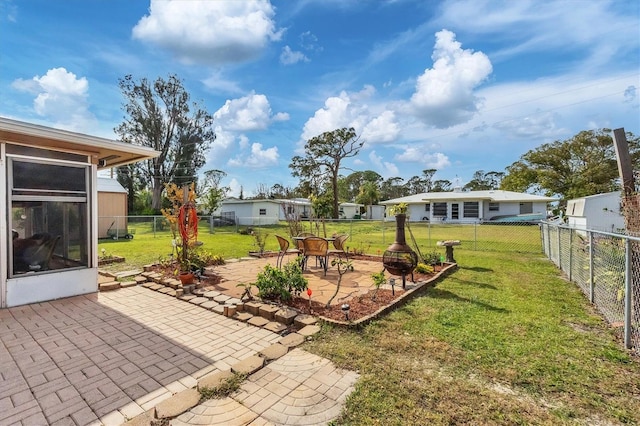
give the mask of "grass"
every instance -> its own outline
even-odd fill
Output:
[[[348,330],[325,327],[312,341],[305,344],[305,349],[333,360],[338,366],[359,372],[361,376],[337,424],[357,425],[456,424],[492,425],[535,424],[640,424],[640,362],[625,351],[617,335],[592,308],[577,286],[563,279],[555,266],[539,252],[540,238],[538,227],[420,227],[410,225],[422,250],[445,250],[434,247],[437,239],[462,239],[463,245],[455,248],[458,270],[419,297],[385,317],[360,330]],[[123,268],[149,263],[171,252],[171,237],[137,231],[132,241],[101,241],[99,246],[111,254],[125,256],[128,262]],[[350,232],[352,248],[358,243],[369,253],[375,254],[393,241],[393,229],[364,221],[361,228],[352,224],[331,224],[327,232]],[[204,248],[226,258],[245,256],[249,250],[255,250],[255,238],[229,230],[198,234]],[[263,233],[286,235],[286,227],[261,228]],[[277,250],[277,239],[268,236],[266,250]],[[517,254],[512,248],[515,240],[522,247],[534,247]],[[469,232],[488,233],[480,238],[470,236]],[[487,251],[491,244],[500,251]]]
[[[424,223],[415,223],[410,225],[412,231],[406,233],[407,242],[412,245],[412,234],[423,253],[444,250],[436,245],[436,241],[456,239],[461,241],[462,245],[456,248],[456,253],[467,250],[489,250],[496,251],[541,253],[540,231],[537,226],[479,225],[432,225]],[[120,239],[116,241],[107,239],[99,241],[99,254],[104,247],[108,255],[116,255],[125,257],[128,264],[141,266],[170,256],[172,249],[172,234],[167,230],[154,229],[152,222],[130,223],[129,229],[135,231],[133,240]],[[389,244],[395,240],[395,222],[363,221],[343,221],[326,223],[327,234],[350,234],[345,246],[351,251],[381,255]],[[217,228],[210,234],[206,221],[201,221],[199,228],[198,239],[203,242],[203,249],[226,258],[236,258],[246,256],[249,251],[258,249],[255,236],[239,234],[237,227],[227,227]],[[265,250],[278,250],[278,245],[275,235],[288,236],[288,228],[284,222],[278,225],[254,227],[255,231],[267,234]],[[318,229],[305,224],[305,230],[322,235],[322,228]]]
[[[583,296],[574,285],[563,280],[551,263],[534,255],[509,256],[502,253],[468,252],[458,255],[460,269],[420,297],[384,318],[359,331],[324,328],[322,334],[306,345],[307,350],[329,358],[341,367],[357,371],[362,375],[355,392],[349,397],[345,411],[338,424],[506,424],[640,424],[640,364],[624,350],[611,329],[593,312]]]

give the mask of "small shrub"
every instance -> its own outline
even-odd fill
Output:
[[[434,251],[430,253],[423,253],[422,256],[422,263],[433,266],[439,263],[440,263],[440,258],[441,258],[440,254],[436,251]]]
[[[265,265],[264,270],[258,274],[255,284],[259,291],[258,296],[267,299],[272,299],[289,300],[294,296],[299,296],[301,292],[307,289],[308,285],[307,279],[303,276],[299,261],[297,259],[284,265],[281,270],[270,265]]]
[[[433,266],[425,264],[426,263],[418,263],[416,267],[415,266],[415,271],[422,274],[430,274],[434,272],[434,270]]]
[[[266,232],[263,232],[259,230],[255,231],[252,231],[252,235],[253,235],[255,240],[255,244],[258,248],[258,250],[260,254],[264,253],[264,250],[266,243],[267,238],[270,234]]]

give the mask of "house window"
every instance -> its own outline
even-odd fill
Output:
[[[479,203],[477,202],[464,202],[463,207],[463,217],[466,218],[478,218],[479,216]]]
[[[267,214],[266,209],[267,208],[263,208],[259,209],[259,215],[261,215],[262,216]]]
[[[489,211],[499,211],[499,203],[495,202],[490,202],[489,205]]]
[[[46,271],[73,268],[89,267],[90,263],[89,179],[90,173],[90,165],[55,160],[8,156],[8,165],[7,193],[10,210],[9,224],[12,231],[12,243],[9,252],[9,277],[17,276],[27,273],[41,273]]]
[[[430,203],[426,203],[425,206],[425,212],[430,212]]]
[[[437,203],[433,203],[433,216],[442,216],[446,217],[447,215],[447,203],[445,202],[441,202]]]
[[[294,207],[292,206],[287,206],[287,214],[293,214],[294,212]]]

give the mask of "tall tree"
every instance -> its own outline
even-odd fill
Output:
[[[524,154],[520,159],[507,168],[507,174],[502,180],[501,189],[509,190],[541,192],[549,196],[560,196],[566,199],[571,199],[619,189],[617,163],[610,129],[600,129],[581,132],[567,140],[545,144]],[[627,139],[634,169],[640,169],[640,139],[627,132]]]
[[[205,210],[210,214],[217,210],[226,195],[230,191],[229,187],[220,186],[221,181],[227,174],[222,170],[211,170],[205,171],[203,176],[202,183],[198,186],[197,193]]]
[[[432,192],[447,192],[451,191],[452,186],[452,182],[448,180],[437,180],[433,182]]]
[[[425,179],[419,176],[413,176],[406,182],[407,190],[410,195],[423,193],[427,192],[427,183]]]
[[[498,189],[505,173],[492,171],[484,173],[484,170],[479,170],[474,173],[472,180],[466,184],[462,189],[470,191],[487,190]]]
[[[305,144],[305,157],[294,156],[289,166],[292,170],[292,175],[303,180],[313,180],[322,175],[329,175],[331,190],[333,197],[333,218],[338,218],[339,205],[338,192],[338,178],[342,160],[357,155],[364,142],[356,134],[354,128],[341,128],[319,135],[308,140]]]
[[[377,172],[369,170],[357,171],[352,173],[345,177],[340,179],[340,199],[344,201],[354,202],[360,191],[361,186],[366,182],[373,182],[378,187],[383,180],[383,178]]]
[[[432,192],[433,188],[433,178],[435,174],[438,171],[435,169],[426,169],[422,171],[425,182],[425,192]]]
[[[403,183],[404,179],[400,177],[391,177],[382,182],[380,186],[381,199],[386,200],[402,197],[408,195],[406,188],[408,188]]]
[[[190,106],[190,98],[181,81],[174,75],[170,75],[167,80],[159,78],[153,83],[144,78],[136,82],[130,74],[119,80],[119,86],[126,100],[123,106],[125,113],[124,122],[114,129],[121,141],[155,149],[161,154],[157,157],[138,164],[143,179],[151,185],[153,210],[160,211],[164,184],[171,182],[182,184],[195,181],[197,171],[205,164],[205,152],[216,138],[212,126],[213,116],[193,102]]]

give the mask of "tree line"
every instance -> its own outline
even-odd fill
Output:
[[[130,74],[118,81],[124,100],[124,121],[114,129],[121,141],[155,149],[161,154],[157,158],[117,168],[117,180],[128,190],[129,214],[157,214],[166,202],[163,196],[164,184],[173,183],[180,185],[195,182],[200,205],[207,214],[215,211],[230,190],[220,184],[227,174],[221,170],[208,170],[200,172],[206,161],[206,153],[216,137],[213,127],[213,116],[196,103],[192,102],[180,79],[174,75],[151,82],[144,78],[136,81]],[[355,171],[344,175],[343,160],[357,156],[365,143],[353,128],[339,128],[313,137],[304,144],[304,155],[293,156],[289,165],[292,176],[299,178],[298,186],[292,188],[277,184],[269,186],[259,182],[250,198],[311,198],[315,210],[324,212],[325,217],[339,217],[339,202],[354,202],[369,206],[385,200],[428,192],[445,192],[453,190],[453,182],[435,178],[437,169],[424,169],[421,174],[405,180],[401,177],[384,178],[373,170]],[[461,189],[467,191],[499,189],[555,196],[565,200],[620,189],[616,158],[610,129],[584,130],[566,140],[547,143],[527,152],[502,172],[478,170]],[[634,170],[640,170],[640,139],[631,133],[626,133]],[[244,188],[239,196],[244,199]]]

